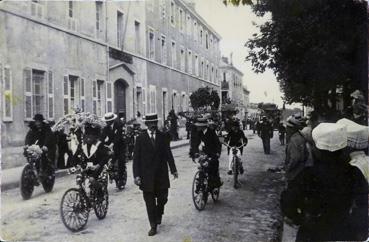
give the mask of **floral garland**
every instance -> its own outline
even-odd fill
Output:
[[[70,114],[66,115],[59,120],[51,129],[55,132],[62,132],[66,134],[70,134],[71,132],[79,129],[83,131],[84,131],[86,125],[89,125],[93,127],[103,128],[106,124],[101,118],[94,114],[92,114],[88,112],[79,112],[81,113]]]
[[[42,150],[38,145],[34,144],[32,145],[27,148],[27,152],[28,156],[32,158],[33,159],[37,160],[38,159],[42,156],[43,151]]]

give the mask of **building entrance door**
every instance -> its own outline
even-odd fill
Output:
[[[126,90],[128,86],[126,82],[124,80],[120,79],[116,81],[115,80],[114,86],[115,108],[114,110],[116,114],[122,113],[121,117],[123,117],[126,119],[127,114],[126,113]]]

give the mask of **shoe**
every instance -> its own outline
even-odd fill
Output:
[[[159,225],[161,224],[162,220],[162,216],[159,216],[156,220],[156,224]]]
[[[229,175],[232,175],[232,170],[230,170],[226,173]]]
[[[148,233],[148,236],[155,236],[153,235],[157,234],[157,228],[156,227],[152,227]]]

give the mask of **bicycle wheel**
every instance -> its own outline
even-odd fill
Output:
[[[51,169],[49,176],[45,177],[41,182],[45,192],[48,193],[52,191],[55,181],[55,173],[54,169]]]
[[[194,204],[196,209],[200,211],[204,209],[207,202],[207,193],[206,188],[204,183],[204,179],[201,177],[200,176],[200,171],[197,171],[194,177],[193,181],[192,192],[192,196]]]
[[[71,188],[66,191],[63,196],[61,201],[60,208],[60,213],[62,221],[66,228],[73,232],[81,231],[87,223],[89,215],[89,210],[85,196],[81,194],[78,188]]]
[[[238,178],[239,170],[237,157],[235,155],[233,158],[232,170],[233,168],[233,181],[234,185],[233,183],[235,189],[237,189],[239,187]]]
[[[96,199],[96,201],[94,207],[95,214],[98,219],[100,219],[100,220],[105,218],[107,214],[109,202],[109,197],[108,193],[107,186],[103,185],[102,189],[102,193]]]
[[[30,164],[26,164],[22,171],[21,177],[20,180],[20,190],[22,198],[25,200],[29,199],[31,197],[34,190],[34,179],[36,179],[36,178],[31,165]]]

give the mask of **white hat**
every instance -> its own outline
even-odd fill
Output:
[[[313,129],[312,134],[313,139],[317,148],[322,150],[326,150],[332,152],[345,148],[347,145],[347,135],[346,126],[342,125],[343,124],[329,123],[322,123],[317,126],[317,127]]]
[[[360,125],[348,119],[344,118],[337,121],[337,124],[345,125],[347,130],[347,136],[348,146],[355,149],[364,149],[368,147],[369,130],[367,126]]]
[[[106,122],[115,120],[117,117],[117,115],[115,113],[109,112],[105,114],[103,120]]]

